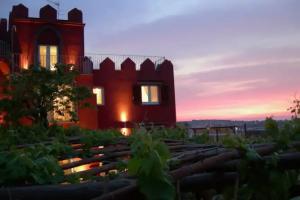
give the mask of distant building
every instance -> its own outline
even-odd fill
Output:
[[[264,133],[265,131],[264,125],[264,121],[242,121],[222,120],[193,120],[191,121],[181,122],[186,128],[187,129],[190,136],[197,135],[205,133],[207,133],[211,136],[216,137],[216,140],[218,140],[219,136],[223,136],[229,134],[248,136],[253,135],[259,135]]]
[[[16,72],[27,68],[31,65],[41,66],[52,70],[55,63],[73,64],[81,73],[77,79],[77,83],[89,87],[95,95],[87,101],[96,106],[96,109],[77,109],[79,117],[78,125],[85,128],[96,129],[119,128],[125,131],[139,123],[168,126],[173,126],[176,122],[175,100],[173,66],[171,62],[161,57],[128,56],[104,55],[86,55],[84,51],[84,26],[82,12],[75,8],[69,11],[67,20],[57,19],[57,11],[49,5],[42,7],[39,13],[39,18],[28,17],[28,8],[21,4],[12,7],[10,14],[8,24],[6,19],[1,19],[0,32],[0,78],[7,74]],[[72,124],[67,116],[51,116],[61,124],[66,126]]]

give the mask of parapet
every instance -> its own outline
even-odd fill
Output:
[[[109,73],[110,72],[114,72],[115,68],[115,64],[111,59],[107,57],[104,61],[101,62],[99,66],[100,66],[101,71]]]
[[[173,65],[169,60],[165,60],[161,63],[157,65],[156,65],[148,58],[144,60],[141,64],[137,65],[131,58],[127,58],[121,63],[120,68],[116,68],[116,63],[108,57],[106,57],[99,65],[99,69],[94,69],[94,71],[109,72],[117,71],[120,72],[138,72],[149,73],[165,71],[165,72],[172,71],[173,73]],[[92,66],[95,67],[97,66]],[[136,68],[138,67],[139,69]]]
[[[57,13],[56,9],[55,9],[51,6],[49,5],[47,5],[43,7],[40,10],[39,15],[41,19],[43,19],[51,21],[57,20]]]
[[[121,71],[136,71],[136,64],[129,58],[127,58],[121,65]]]
[[[14,18],[28,18],[28,8],[22,4],[17,5],[13,6],[11,13],[11,17]]]
[[[0,32],[2,33],[6,33],[7,31],[7,19],[2,18],[1,20],[0,18]]]
[[[83,22],[82,11],[76,8],[73,9],[68,12],[68,19],[69,21],[78,22],[82,23]]]
[[[173,66],[172,62],[168,60],[164,60],[164,62],[163,62],[157,66],[157,70],[160,71],[166,71],[171,70],[173,73]]]
[[[155,65],[151,60],[147,58],[141,65],[140,70],[141,71],[148,73],[147,72],[155,71]]]
[[[50,5],[49,4],[44,6],[45,7],[40,8],[39,14],[39,18],[33,18],[28,16],[28,8],[22,4],[17,5],[13,6],[10,16],[13,19],[24,19],[28,18],[33,19],[40,19],[48,21],[56,21],[56,20],[73,22],[78,23],[82,23],[83,21],[83,16],[82,11],[76,8],[74,8],[68,12],[68,19],[66,20],[61,20],[57,18],[57,10]]]

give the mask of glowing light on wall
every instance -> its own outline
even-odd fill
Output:
[[[20,67],[23,69],[28,69],[29,65],[28,57],[27,53],[24,53],[20,55]]]
[[[24,61],[23,66],[24,69],[28,69],[28,60],[26,59],[24,59],[23,63]]]
[[[129,136],[131,132],[131,129],[126,127],[126,123],[128,120],[128,118],[127,113],[123,111],[123,112],[120,113],[120,121],[123,122],[123,128],[120,129],[121,133],[125,136]]]
[[[131,132],[131,129],[129,128],[121,128],[121,133],[125,136],[129,136]]]
[[[121,112],[120,117],[121,122],[126,122],[127,120],[127,116],[126,112],[122,111],[124,112]]]

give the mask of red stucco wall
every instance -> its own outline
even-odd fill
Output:
[[[124,61],[121,66],[121,70],[116,70],[113,62],[108,58],[100,64],[100,68],[96,70],[91,70],[91,73],[79,75],[76,80],[77,84],[86,86],[91,89],[95,87],[100,87],[104,89],[104,105],[96,105],[96,95],[86,100],[94,106],[94,108],[84,108],[78,107],[79,122],[77,124],[84,128],[96,129],[119,128],[130,128],[139,123],[153,123],[159,125],[174,126],[176,119],[174,81],[173,66],[171,62],[166,60],[157,67],[148,58],[139,67],[129,58]],[[46,6],[40,9],[40,18],[32,18],[28,16],[28,9],[21,4],[14,6],[9,18],[9,27],[15,26],[16,30],[14,37],[14,52],[20,53],[18,65],[21,68],[26,68],[32,64],[38,64],[37,61],[38,44],[54,44],[59,46],[59,58],[62,63],[73,64],[80,69],[82,59],[84,56],[84,25],[82,21],[82,14],[80,10],[76,9],[71,10],[68,14],[68,20],[60,20],[56,19],[57,14],[55,9],[50,6]],[[157,105],[143,105],[137,99],[135,91],[142,84],[154,84],[159,86],[160,90],[160,103]],[[8,33],[0,31],[1,38],[7,37]],[[5,26],[5,21],[2,21],[0,28]],[[61,125],[67,126],[72,125],[69,123],[65,123]],[[135,69],[140,67],[140,70]]]
[[[52,18],[46,18],[52,11],[51,7],[48,6],[42,7],[39,14],[44,16],[43,18],[34,18],[28,17],[28,13],[22,11],[27,8],[22,5],[17,5],[19,6],[14,7],[10,15],[10,27],[15,26],[17,36],[14,42],[18,47],[16,47],[16,51],[20,51],[20,68],[26,68],[33,64],[38,64],[37,62],[38,42],[51,44],[56,43],[59,47],[59,53],[61,62],[69,64],[78,64],[78,58],[83,57],[84,53],[84,25],[82,22],[65,20],[58,20],[52,16]],[[18,14],[19,12],[24,14],[20,15]]]
[[[171,62],[167,61],[163,62],[156,70],[154,65],[150,60],[146,60],[141,66],[141,70],[137,70],[134,62],[129,59],[125,60],[121,66],[121,70],[115,70],[114,64],[111,60],[107,59],[100,64],[100,70],[93,70],[94,83],[94,87],[102,87],[104,90],[104,95],[105,101],[104,105],[97,106],[98,110],[98,122],[99,128],[105,128],[118,127],[123,128],[124,124],[120,122],[124,120],[124,114],[127,122],[125,127],[131,127],[138,123],[144,122],[145,123],[150,123],[161,124],[169,126],[175,125],[176,120],[175,101],[174,88],[173,67]],[[134,97],[133,90],[134,86],[138,85],[143,83],[154,83],[162,86],[167,85],[168,87],[167,94],[169,97],[166,102],[162,102],[162,98],[159,105],[143,105],[140,103],[134,103]]]

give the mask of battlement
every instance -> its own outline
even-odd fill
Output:
[[[9,36],[7,26],[7,20],[5,19],[0,19],[0,58],[7,58],[10,54],[10,53]]]
[[[7,19],[3,18],[1,19],[0,20],[0,34],[3,33],[7,33]],[[0,39],[1,41],[1,37]]]
[[[113,71],[120,72],[141,72],[150,73],[162,71],[173,71],[173,67],[172,63],[168,60],[164,59],[162,61],[161,59],[159,63],[154,63],[151,59],[147,58],[141,63],[137,65],[130,57],[128,57],[121,63],[120,68],[115,66],[115,62],[108,57],[102,61],[99,66],[99,69],[93,69],[93,71],[106,72],[115,72]],[[88,67],[87,64],[86,67]],[[88,66],[91,67],[91,66],[92,65]]]
[[[83,71],[91,71],[91,69],[93,69],[97,70],[103,68],[109,68],[111,72],[112,71],[117,70],[115,71],[125,70],[125,71],[129,70],[130,71],[141,70],[143,71],[144,66],[149,66],[149,68],[153,68],[153,71],[161,64],[165,61],[165,58],[160,56],[154,56],[132,55],[121,55],[111,54],[113,55],[105,54],[88,54],[80,61],[76,63],[83,63],[83,67],[84,67]],[[130,66],[130,70],[125,67],[126,66]]]
[[[10,19],[14,20],[23,19],[29,19],[40,20],[50,22],[60,21],[61,22],[77,23],[81,23],[83,22],[82,11],[76,8],[71,9],[68,13],[68,19],[66,20],[58,19],[57,16],[57,10],[51,6],[49,5],[43,6],[45,7],[40,8],[39,14],[39,18],[29,17],[28,12],[28,8],[22,4],[17,5],[13,6],[12,10],[10,13]]]

